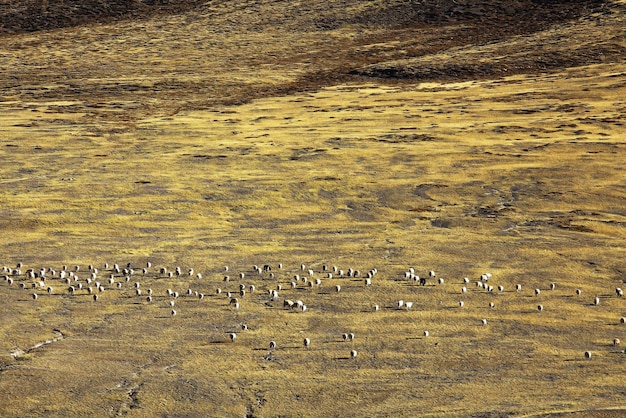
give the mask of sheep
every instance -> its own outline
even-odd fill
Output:
[[[35,293],[33,293],[32,296],[33,300],[37,301],[36,300],[38,299],[38,295]]]
[[[587,350],[584,354],[585,358],[590,359],[591,359],[592,355],[592,353],[588,351]]]
[[[314,273],[315,272],[311,269],[309,269],[308,272],[309,277],[313,277]]]
[[[171,316],[172,318],[176,316],[177,315],[177,311],[173,309],[171,311]]]
[[[341,291],[341,287],[340,285],[336,285],[335,288],[335,290],[337,293]]]
[[[423,336],[426,338],[430,336],[428,335],[430,335],[428,330],[426,330],[423,332]]]
[[[614,338],[613,343],[614,346],[619,346],[621,342],[620,341],[618,338]]]
[[[94,294],[93,297],[94,302],[98,301],[98,294]]]
[[[306,305],[302,305],[301,307],[301,311],[304,312],[308,311],[307,310],[307,306]]]
[[[402,300],[398,300],[397,303],[397,308],[400,309],[404,306],[404,301]]]
[[[542,312],[544,309],[543,304],[542,306],[541,304],[537,306],[537,308],[539,312]]]
[[[522,285],[520,284],[516,284],[516,292],[520,292],[522,289]]]
[[[461,289],[461,293],[467,293],[467,289],[466,287],[462,287]]]
[[[379,311],[380,308],[379,305],[374,305],[374,311]]]
[[[437,275],[436,274],[435,272],[431,270],[429,273],[429,275],[432,279],[433,278]]]
[[[444,280],[443,278],[439,278],[438,281],[439,284],[442,285],[444,284]]]
[[[136,296],[141,296],[142,294],[142,290],[138,288],[136,290]]]
[[[534,292],[535,294],[535,296],[539,296],[541,292],[540,289],[536,288]]]
[[[344,342],[348,341],[348,335],[349,334],[345,333],[343,335],[342,333],[342,338]]]
[[[555,290],[556,286],[556,284],[554,283],[550,283],[550,290]]]
[[[483,326],[486,326],[487,325],[487,321],[486,319],[482,319],[481,323],[482,323]]]
[[[357,355],[357,351],[355,350],[351,350],[350,355],[350,356],[352,359],[356,359]]]
[[[621,317],[620,319],[620,323],[623,324],[625,324],[626,322],[626,317]]]
[[[304,271],[306,270],[306,268],[305,264],[301,264],[301,270]]]
[[[254,285],[250,285],[249,287],[249,291],[251,294],[255,292],[256,288]]]
[[[466,284],[468,284],[470,282],[469,278],[465,277],[463,279],[463,283]]]
[[[147,296],[146,299],[147,302],[150,303],[152,302],[152,296]]]
[[[216,292],[215,290],[216,295],[220,295],[222,292],[223,291],[219,288],[216,288]]]
[[[459,303],[459,307],[462,308],[464,307],[464,301],[460,301]]]
[[[504,292],[504,286],[500,285],[498,286],[498,290],[500,293]]]
[[[405,302],[405,306],[406,310],[410,310],[412,308],[413,304],[413,302]]]
[[[308,348],[309,347],[310,347],[311,342],[309,338],[304,338],[303,343],[304,347]]]
[[[169,306],[172,307],[176,306],[175,305],[175,301],[173,300],[169,302]]]
[[[270,341],[269,346],[269,350],[272,351],[276,349],[276,342],[274,341]]]
[[[581,295],[582,291],[581,289],[576,289],[576,294],[580,296]]]
[[[122,282],[118,282],[117,284],[117,288],[120,289],[122,288]]]
[[[248,329],[248,328],[247,324],[243,323],[241,323],[240,326],[241,326],[241,330],[243,331],[247,331]]]
[[[13,282],[14,282],[12,278],[7,278],[7,282],[9,286],[13,284]]]
[[[193,268],[189,268],[188,271],[188,276],[190,277],[194,275],[194,270]]]
[[[600,304],[600,300],[599,297],[595,297],[594,300],[594,305],[597,306]]]
[[[283,269],[283,264],[281,263],[278,264],[278,269]]]
[[[167,273],[167,268],[165,267],[161,267],[159,271],[161,275],[166,275]]]
[[[204,298],[204,294],[202,293],[198,293],[198,296],[199,300],[203,300]]]
[[[494,302],[490,302],[489,305],[489,306],[492,310],[495,306]]]
[[[50,296],[53,292],[53,288],[51,287],[47,287],[47,292]]]
[[[286,299],[283,302],[283,308],[292,308],[294,306],[294,302],[290,300]]]
[[[183,273],[182,272],[181,268],[177,266],[175,269],[175,273],[178,277],[179,276]]]
[[[275,290],[271,290],[270,296],[270,300],[273,301],[277,300],[278,298],[278,292]]]
[[[364,283],[366,287],[371,286],[371,278],[366,278],[364,281]]]
[[[202,275],[201,273],[197,273],[196,276],[196,277],[198,280],[202,279]]]
[[[74,295],[76,290],[77,289],[73,286],[69,286],[68,291],[71,295]]]
[[[618,287],[618,288],[615,289],[617,297],[623,297],[624,295],[624,293],[622,289]]]
[[[350,333],[348,334],[348,338],[350,341],[354,341],[355,335],[354,333]]]

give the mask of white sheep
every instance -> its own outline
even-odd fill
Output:
[[[357,351],[355,350],[351,350],[350,355],[350,356],[352,359],[356,359],[357,355]]]
[[[540,289],[536,288],[534,292],[535,294],[535,296],[539,296],[541,292]]]
[[[600,300],[599,297],[595,297],[594,300],[594,305],[598,306],[600,304]]]
[[[304,347],[310,347],[311,342],[309,338],[304,338],[303,343]]]
[[[342,291],[341,290],[341,286],[340,285],[336,285],[335,287],[335,291],[338,292]]]
[[[522,290],[522,285],[520,284],[516,284],[516,291],[519,292]]]

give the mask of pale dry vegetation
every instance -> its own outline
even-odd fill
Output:
[[[51,277],[52,296],[43,287],[34,301],[29,279],[15,275],[13,284],[0,280],[0,416],[528,416],[579,410],[576,416],[624,416],[626,354],[612,340],[626,341],[626,303],[614,290],[626,286],[626,179],[624,175],[626,87],[623,3],[483,2],[474,9],[459,1],[433,3],[430,12],[411,2],[194,2],[187,7],[136,3],[137,10],[75,18],[57,3],[48,13],[65,17],[55,29],[26,33],[28,26],[1,37],[0,100],[0,265],[34,268],[79,264],[82,284],[92,263],[106,289],[95,303],[84,289],[71,296],[65,283]],[[108,284],[104,262],[134,265],[136,273],[119,289]],[[322,287],[289,287],[302,262],[323,280]],[[324,279],[323,265],[360,269],[360,277]],[[403,277],[412,265],[422,277],[433,269],[445,284],[429,278],[425,287]],[[238,291],[240,283],[256,285],[235,310],[224,293]],[[474,286],[484,272],[492,273],[493,294]],[[152,303],[135,295],[135,281],[154,291]],[[307,312],[283,309],[283,298],[304,301]],[[253,273],[252,265],[270,264],[277,278]],[[181,278],[157,274],[160,266],[183,268]],[[180,292],[173,318],[167,288]],[[270,302],[267,292],[281,283],[280,299]],[[372,268],[379,269],[368,288],[362,278]],[[396,308],[398,299],[415,303],[410,310]],[[186,276],[188,267],[202,274],[202,279]],[[146,276],[140,273],[147,260],[153,264]],[[343,342],[343,333],[355,333],[354,341]],[[206,296],[184,295],[189,288]]]

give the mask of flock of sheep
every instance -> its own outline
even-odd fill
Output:
[[[70,297],[88,295],[97,303],[104,292],[122,290],[134,297],[143,299],[144,303],[152,304],[156,295],[150,286],[162,280],[177,279],[179,283],[185,278],[190,283],[200,284],[207,281],[202,274],[191,268],[183,270],[180,266],[173,269],[166,267],[153,268],[150,262],[138,268],[129,263],[124,266],[105,263],[101,271],[92,264],[83,269],[78,265],[71,267],[63,266],[59,269],[51,268],[27,268],[20,262],[13,268],[5,266],[0,269],[5,285],[29,292],[32,299],[36,301],[43,295]],[[270,306],[282,300],[282,309],[304,313],[309,309],[301,299],[293,300],[281,295],[292,290],[321,289],[325,282],[347,279],[346,286],[361,282],[361,286],[370,287],[375,280],[386,280],[377,278],[378,270],[373,268],[363,273],[355,268],[342,269],[332,266],[322,265],[317,271],[302,264],[299,268],[285,269],[282,264],[274,266],[266,264],[261,267],[256,265],[250,270],[238,272],[232,275],[229,267],[225,266],[218,274],[223,284],[215,288],[210,296],[217,298],[225,298],[227,309],[238,311],[241,306],[241,299],[255,295],[255,300]],[[470,286],[475,286],[475,291],[502,294],[507,289],[502,285],[493,286],[491,273],[485,273],[473,280],[462,278],[458,292],[461,299],[468,294]],[[420,277],[413,268],[409,268],[393,280],[425,287],[429,281],[432,286],[444,286],[445,280],[432,271]],[[160,296],[167,300],[171,318],[177,317],[177,299],[184,297],[204,300],[206,295],[189,285],[186,290],[174,290],[169,288]],[[414,302],[399,298],[395,303],[395,310],[413,310]],[[334,284],[325,290],[328,294],[342,292],[341,284]],[[355,341],[354,333],[343,333],[343,341]],[[623,289],[616,287],[614,293],[616,298],[624,298]],[[270,341],[268,345],[270,353],[277,349],[277,341]],[[311,338],[303,338],[302,344],[306,349],[312,345]],[[228,337],[233,344],[237,338],[237,332],[229,332]],[[354,360],[357,356],[357,351],[352,349],[348,357]],[[514,292],[522,292],[522,284],[515,284]],[[542,290],[537,287],[533,292],[538,300]],[[380,311],[381,305],[376,304],[371,307],[372,311]],[[458,308],[463,309],[466,301],[459,299]],[[545,311],[543,304],[537,304],[537,312]],[[600,305],[600,298],[596,296],[591,304]],[[613,345],[620,346],[620,338],[613,338]],[[241,331],[247,331],[247,324],[240,323]],[[590,359],[593,353],[586,350],[584,357]],[[554,291],[557,283],[550,283],[548,289]],[[422,332],[424,339],[431,334],[427,330]],[[489,309],[495,309],[495,302],[489,302]],[[578,297],[582,295],[582,289],[575,289]],[[626,318],[621,316],[620,323],[624,326]],[[487,319],[482,319],[480,324],[487,326]]]

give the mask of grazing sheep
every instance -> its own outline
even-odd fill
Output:
[[[500,285],[498,286],[498,290],[500,293],[504,292],[504,286]]]
[[[123,285],[122,286],[122,282],[118,282],[117,284],[117,288],[120,289],[121,289]]]
[[[594,300],[594,305],[597,306],[600,304],[600,300],[599,297],[595,297]]]
[[[468,284],[470,282],[469,278],[465,277],[463,279],[463,283]]]
[[[590,359],[592,355],[591,352],[587,351],[584,354],[585,358]]]
[[[348,341],[348,335],[349,334],[345,333],[343,335],[342,333],[342,338],[344,342]]]
[[[516,284],[516,291],[519,292],[523,289],[522,288],[521,284]]]
[[[179,276],[183,273],[182,272],[181,268],[177,266],[175,269],[175,273],[178,277]]]
[[[306,305],[302,305],[301,308],[301,310],[302,312],[306,312],[307,308],[307,307]]]
[[[613,345],[615,346],[619,346],[621,342],[620,341],[618,338],[615,338],[613,341]]]
[[[335,291],[338,292],[342,291],[341,290],[341,286],[340,285],[336,285],[335,287]]]
[[[196,276],[196,277],[198,280],[202,279],[202,275],[201,273],[197,273]]]
[[[425,286],[426,284],[426,279],[425,277],[421,277],[417,276],[417,280],[418,279],[421,286]]]
[[[152,296],[147,296],[146,299],[147,302],[150,303],[152,302]]]
[[[198,293],[198,296],[199,300],[203,300],[204,298],[204,294],[202,293]]]
[[[98,294],[94,294],[93,297],[94,302],[98,300]]]
[[[467,289],[466,287],[462,287],[461,289],[461,293],[467,293]]]
[[[489,306],[492,310],[495,306],[494,302],[490,302],[489,305]]]
[[[241,323],[240,326],[241,326],[241,330],[243,331],[247,331],[248,329],[248,328],[247,324],[243,323]]]
[[[308,272],[309,277],[313,277],[314,273],[315,272],[311,269],[309,269]]]
[[[194,272],[194,270],[195,269],[191,268],[189,269],[188,270],[188,276],[191,276],[189,277],[193,276]]]
[[[618,287],[618,288],[615,289],[617,297],[623,297],[624,295],[624,293],[622,289]]]
[[[136,291],[136,296],[141,296],[142,292],[141,289],[137,288]]]
[[[176,306],[175,305],[175,300],[174,302],[173,300],[169,302],[169,306],[172,307]]]
[[[251,294],[255,292],[256,289],[254,285],[250,285],[249,287],[249,291]]]
[[[53,288],[52,287],[48,287],[47,290],[47,292],[50,296],[53,292]]]
[[[487,325],[487,320],[486,319],[482,319],[482,321],[481,321],[484,327],[485,326]]]
[[[278,296],[278,292],[275,290],[271,290],[270,296],[270,300],[273,301],[277,300],[279,295]]]
[[[444,284],[444,280],[443,278],[439,278],[438,281],[439,284],[442,285]]]
[[[550,286],[550,290],[555,290],[556,286],[556,285],[555,283],[551,283]]]
[[[348,338],[350,341],[354,341],[355,335],[354,333],[350,333],[348,334]]]
[[[283,264],[281,263],[279,263],[278,266],[279,269],[283,269]]]
[[[464,307],[464,301],[460,301],[459,303],[459,307],[461,308]]]
[[[350,355],[350,356],[352,359],[356,359],[357,355],[357,351],[355,350],[351,350]]]
[[[408,301],[410,302],[405,302],[405,306],[406,310],[410,310],[412,308],[413,304],[413,302]]]
[[[305,264],[301,264],[301,270],[304,271],[306,270],[306,268]]]
[[[76,290],[77,289],[73,286],[69,286],[68,291],[71,295],[74,295]]]
[[[374,311],[379,311],[380,308],[379,305],[374,305]]]
[[[577,295],[581,295],[582,291],[581,289],[576,289],[576,293]]]
[[[276,349],[276,342],[274,341],[270,341],[269,346],[269,350],[272,351]]]
[[[37,300],[38,299],[38,295],[35,293],[33,293],[32,296],[33,300]]]
[[[429,275],[432,279],[433,278],[437,275],[436,274],[435,272],[431,270],[429,273]]]
[[[309,338],[304,338],[303,343],[304,347],[310,347],[311,342]]]
[[[167,268],[165,267],[161,267],[160,270],[160,274],[165,275],[167,274]]]
[[[404,306],[404,302],[403,300],[399,300],[398,299],[397,304],[398,309],[400,309]]]
[[[423,332],[423,336],[425,337],[429,337],[429,335],[430,335],[428,330],[426,330]]]
[[[369,286],[371,286],[371,278],[366,278],[364,281],[366,287]]]
[[[176,310],[172,309],[171,312],[171,316],[174,317],[176,316],[177,312]]]
[[[625,324],[626,322],[626,317],[621,317],[620,319],[620,323],[623,324]]]
[[[542,306],[541,304],[537,306],[537,308],[539,312],[542,312],[544,309],[543,304]]]
[[[541,292],[540,289],[536,288],[534,292],[535,294],[535,296],[539,296]]]
[[[220,288],[216,288],[216,295],[220,295],[222,292],[222,290]]]
[[[294,302],[290,300],[285,299],[283,302],[283,308],[292,308],[294,306]]]

